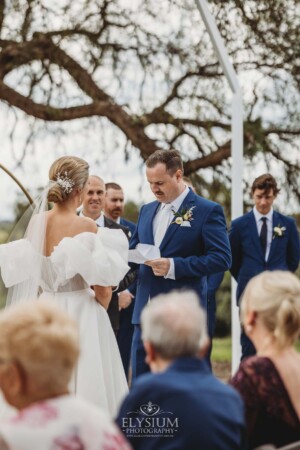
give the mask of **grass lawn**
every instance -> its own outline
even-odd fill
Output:
[[[212,361],[222,362],[227,361],[231,361],[231,337],[228,337],[224,338],[214,338],[213,340]]]
[[[227,337],[225,338],[214,338],[213,340],[212,361],[220,362],[231,361],[231,337]],[[300,341],[299,339],[296,345],[296,349],[300,352]]]

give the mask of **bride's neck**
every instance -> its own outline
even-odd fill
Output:
[[[54,211],[62,213],[67,213],[76,214],[76,211],[78,207],[78,201],[77,197],[74,197],[67,200],[62,203],[56,203],[53,208]]]

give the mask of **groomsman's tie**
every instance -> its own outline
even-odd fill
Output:
[[[171,212],[172,204],[170,203],[166,203],[159,212],[160,215],[155,234],[154,239],[155,244],[158,248],[159,247],[163,239],[167,229],[171,221]]]
[[[260,240],[264,256],[266,255],[267,241],[267,222],[266,224],[267,219],[266,217],[262,217],[261,220],[263,222],[262,227],[260,233]]]

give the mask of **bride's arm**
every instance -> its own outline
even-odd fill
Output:
[[[99,303],[107,310],[112,296],[112,287],[108,287],[98,286],[95,285],[94,288],[96,301]]]

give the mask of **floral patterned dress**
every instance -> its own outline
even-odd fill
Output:
[[[300,421],[289,397],[289,395],[277,370],[272,361],[266,357],[259,357],[255,356],[243,360],[236,374],[232,379],[230,383],[239,391],[245,403],[246,418],[247,424],[249,443],[249,448],[251,449],[266,443],[281,446],[300,440]]]
[[[0,423],[0,446],[1,450],[130,450],[130,447],[121,433],[107,415],[95,406],[89,404],[83,400],[71,395],[67,395],[35,403],[17,413],[15,416],[8,420]]]

